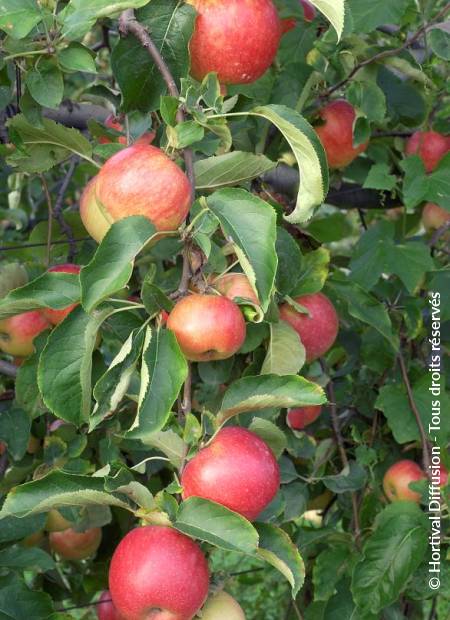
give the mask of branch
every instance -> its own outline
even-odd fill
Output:
[[[450,228],[450,220],[449,220],[436,230],[432,236],[429,242],[429,247],[434,248],[439,240]]]
[[[50,265],[51,246],[52,238],[53,209],[52,201],[46,180],[44,175],[42,173],[40,176],[43,188],[47,203],[48,213],[48,219],[47,246],[46,259],[47,269]]]
[[[75,156],[71,161],[58,193],[53,210],[53,214],[61,229],[66,235],[68,240],[69,246],[68,259],[71,263],[77,252],[77,248],[71,226],[64,219],[62,211],[64,197],[76,168],[78,161]]]
[[[0,252],[8,251],[12,251],[21,250],[25,248],[29,248],[46,247],[48,243],[35,243],[29,244],[25,243],[20,245],[10,246],[0,246]],[[83,237],[85,238],[73,239],[73,243],[80,243],[85,241],[89,241],[93,238],[89,237]],[[51,245],[57,245],[66,244],[69,242],[66,240],[53,240]]]
[[[2,374],[6,376],[14,378],[17,374],[17,370],[18,370],[16,366],[8,362],[1,360],[0,361],[0,374]]]

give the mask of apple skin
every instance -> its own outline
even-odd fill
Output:
[[[102,532],[101,528],[93,528],[89,529],[84,532],[78,532],[71,528],[61,531],[57,531],[49,533],[49,538],[50,548],[62,558],[68,560],[81,560],[93,556],[96,552],[101,542],[102,536]]]
[[[362,153],[367,149],[369,143],[361,144],[355,148],[353,145],[353,127],[356,115],[353,107],[347,102],[343,100],[337,100],[332,102],[320,110],[319,114],[324,123],[315,127],[315,130],[321,141],[326,153],[329,167],[333,169],[343,168],[347,166]]]
[[[310,424],[312,424],[320,415],[323,407],[319,405],[317,406],[312,405],[299,408],[290,409],[287,414],[287,422],[291,429],[297,430],[301,430]]]
[[[417,131],[407,140],[405,151],[406,155],[409,156],[417,154],[422,160],[424,164],[426,172],[431,172],[436,168],[440,161],[450,149],[450,137],[445,136],[434,131],[429,131],[425,132]]]
[[[54,325],[60,324],[66,317],[78,304],[72,304],[67,307],[63,309],[59,310],[48,308],[43,309],[42,312],[43,316],[51,323]],[[79,274],[81,267],[77,265],[69,263],[58,265],[49,269],[48,272]]]
[[[219,277],[214,277],[211,282],[211,285],[222,295],[233,301],[237,298],[247,299],[255,305],[259,305],[259,300],[246,275],[242,273],[229,273]]]
[[[442,487],[446,486],[448,482],[448,472],[444,465],[440,464],[440,475],[439,486]]]
[[[97,604],[96,605],[96,609],[98,620],[124,620],[124,618],[117,610],[111,600],[111,595],[109,591],[102,592],[102,594]]]
[[[253,82],[262,76],[271,65],[276,56],[282,32],[281,23],[276,8],[271,0],[185,0],[195,8],[198,14],[196,20],[194,32],[190,42],[191,73],[194,78],[200,81],[210,72],[216,72],[221,84],[244,84]]]
[[[119,132],[123,132],[124,128],[117,118],[112,114],[106,118],[104,125],[108,128],[115,130]],[[117,142],[121,144],[126,145],[127,144],[127,140],[126,136],[122,136],[118,137],[114,140],[113,140],[106,136],[101,136],[98,140],[99,144],[108,144],[113,142]]]
[[[202,449],[188,462],[183,471],[181,481],[183,488],[183,499],[195,496],[216,502],[240,514],[251,521],[255,520],[273,499],[278,491],[280,483],[280,471],[275,457],[268,445],[256,434],[246,429],[238,427],[225,427],[217,433],[208,446]]]
[[[129,216],[140,215],[147,217],[158,231],[176,230],[186,218],[191,204],[191,188],[187,175],[160,149],[145,143],[137,143],[115,154],[105,162],[98,174],[85,189],[80,204],[80,215],[86,229],[95,240],[101,241],[112,223]]]
[[[425,474],[418,464],[413,461],[405,459],[397,462],[388,469],[383,478],[383,486],[385,494],[391,502],[400,501],[410,501],[419,503],[421,498],[420,494],[410,489],[409,484],[413,482],[421,480],[425,478]]]
[[[422,222],[426,230],[433,230],[438,229],[449,221],[450,221],[450,212],[436,204],[432,203],[427,203],[424,208],[422,212]]]
[[[227,359],[236,353],[242,345],[246,336],[246,327],[244,318],[236,303],[223,296],[192,294],[180,300],[172,310],[167,321],[167,326],[175,335],[182,351],[188,360],[201,362]]]
[[[238,602],[230,595],[223,591],[221,591],[210,597],[203,608],[200,616],[201,620],[246,620],[244,612]]]
[[[323,355],[331,348],[335,341],[339,330],[339,319],[334,307],[328,298],[323,293],[315,293],[295,298],[296,302],[303,306],[309,311],[310,315],[297,312],[293,307],[286,303],[280,307],[280,318],[290,324],[297,332],[305,348],[307,362],[314,361]]]
[[[30,355],[34,352],[33,339],[43,331],[49,328],[50,324],[40,311],[31,311],[16,315],[0,321],[0,350],[10,355],[20,357],[26,357]]]
[[[62,515],[57,509],[53,509],[48,512],[45,528],[48,532],[61,532],[71,528],[73,524],[62,516]]]
[[[125,536],[114,551],[109,572],[109,587],[115,607],[125,620],[191,620],[203,605],[208,595],[209,581],[208,564],[200,548],[193,540],[169,526],[146,526],[134,529]]]

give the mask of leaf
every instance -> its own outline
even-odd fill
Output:
[[[58,60],[63,69],[70,71],[77,71],[93,73],[97,72],[93,53],[88,48],[81,44],[73,42],[66,48],[59,52],[58,56]]]
[[[15,132],[19,135],[26,152],[16,150],[13,154],[7,157],[7,163],[13,167],[18,167],[21,171],[36,173],[43,172],[60,163],[72,155],[77,155],[91,162],[92,150],[91,144],[78,130],[65,127],[49,119],[43,118],[41,127],[30,124],[23,115],[19,113],[7,122],[8,129]]]
[[[4,30],[10,36],[15,39],[21,39],[27,36],[30,32],[41,20],[43,16],[40,8],[35,0],[0,0],[0,29]]]
[[[435,171],[429,175],[429,185],[426,197],[428,201],[436,203],[449,211],[450,209],[450,155],[448,154],[443,157]]]
[[[42,591],[34,591],[28,588],[24,581],[16,575],[12,574],[0,577],[0,618],[3,620],[23,620],[26,618],[30,620],[38,620],[49,617],[53,610],[52,600],[48,594]]]
[[[40,531],[45,527],[46,515],[44,514],[37,514],[19,518],[14,516],[6,517],[1,520],[0,535],[0,542],[2,543],[20,540],[30,535]]]
[[[42,275],[22,287],[14,289],[0,301],[0,320],[12,316],[22,313],[43,308],[62,309],[80,301],[80,286],[78,276],[74,274],[55,272],[50,272]]]
[[[86,312],[90,312],[95,308],[105,299],[125,286],[131,277],[136,256],[155,235],[156,230],[152,223],[145,216],[131,216],[113,223],[102,241],[90,263],[80,271],[81,291],[81,300]]]
[[[138,438],[144,440],[148,436],[162,429],[167,421],[172,407],[178,396],[182,386],[187,377],[188,369],[186,360],[180,349],[175,336],[171,331],[164,329],[154,330],[147,328],[142,359],[141,376],[141,383],[137,415],[135,420],[127,433],[127,438]]]
[[[272,407],[282,408],[297,407],[308,405],[318,405],[326,402],[326,398],[322,389],[315,383],[310,382],[302,377],[291,375],[286,376],[268,375],[245,377],[232,383],[224,395],[221,407],[217,417],[217,424],[221,425],[234,416],[244,412],[256,411]]]
[[[423,96],[419,89],[415,85],[410,82],[405,81],[381,65],[378,70],[377,83],[383,91],[386,97],[387,108],[387,112],[391,125],[395,126],[396,124],[401,123],[411,127],[417,127],[423,123],[426,115],[426,104]],[[376,6],[371,0],[365,0],[371,2],[371,6]],[[394,7],[394,2],[389,4]],[[385,23],[385,15],[382,23]],[[390,0],[384,0],[386,3]]]
[[[181,504],[175,522],[176,529],[188,535],[199,539],[226,550],[250,554],[256,553],[258,542],[258,534],[252,524],[240,515],[215,502],[192,496]]]
[[[427,174],[422,159],[417,155],[413,155],[401,161],[400,166],[405,172],[403,183],[403,201],[408,211],[411,211],[425,199],[429,191],[429,178]]]
[[[33,419],[46,411],[42,401],[38,386],[37,376],[39,359],[42,351],[47,341],[48,333],[46,330],[34,339],[33,344],[35,349],[34,353],[26,358],[18,369],[15,385],[15,395],[17,404],[27,412],[28,416]]]
[[[208,198],[207,202],[208,206],[217,218],[227,239],[234,242],[243,269],[258,293],[259,300],[264,311],[267,310],[274,286],[277,264],[277,257],[275,248],[276,234],[276,215],[274,209],[266,202],[242,189],[223,189],[217,191]]]
[[[170,461],[175,468],[180,468],[187,454],[188,448],[187,444],[181,439],[177,433],[170,429],[165,431],[160,431],[146,435],[141,440],[144,445],[154,448],[162,452]]]
[[[26,548],[18,545],[2,549],[0,556],[0,567],[4,568],[24,570],[31,570],[39,572],[46,572],[55,568],[55,563],[52,557],[42,549],[38,548]]]
[[[136,13],[137,20],[151,32],[152,39],[168,66],[176,82],[189,73],[189,60],[188,45],[192,34],[196,13],[192,6],[187,5],[179,0],[153,0],[146,7]],[[160,97],[166,94],[167,86],[160,73],[146,50],[132,35],[119,41],[112,52],[112,67],[114,75],[118,83],[123,97],[122,106],[123,111],[139,110],[145,112],[156,110],[160,104]],[[148,3],[143,1],[140,6]]]
[[[284,530],[270,524],[262,523],[258,523],[254,525],[259,535],[259,548],[257,554],[262,558],[281,572],[291,585],[293,598],[296,597],[303,584],[305,577],[305,569],[303,560],[298,550]]]
[[[117,16],[122,11],[130,8],[135,9],[143,6],[149,2],[149,0],[90,0],[87,2],[84,0],[71,0],[64,16],[63,27],[63,36],[69,39],[73,39],[82,38],[94,25],[98,19]]]
[[[277,227],[277,233],[276,250],[278,258],[278,265],[276,279],[276,286],[279,293],[284,296],[290,294],[294,288],[300,276],[302,270],[303,260],[302,253],[298,244],[292,236],[282,227]]]
[[[9,409],[0,410],[0,438],[8,447],[8,451],[15,460],[20,460],[25,455],[30,437],[31,420],[28,414],[20,408],[12,405]]]
[[[349,461],[349,467],[345,467],[340,474],[331,476],[326,476],[321,479],[324,485],[334,493],[340,493],[356,491],[360,489],[365,485],[367,478],[367,474],[364,468],[358,463],[354,461]]]
[[[256,155],[252,153],[238,151],[234,151],[229,153],[196,161],[194,167],[196,184],[196,188],[200,190],[211,190],[230,185],[233,186],[240,184],[257,177],[274,168],[276,164],[263,155]]]
[[[287,439],[285,433],[274,423],[262,418],[254,417],[250,426],[249,430],[253,432],[261,438],[271,449],[274,453],[277,459],[278,459],[287,447]]]
[[[261,371],[261,375],[271,374],[284,375],[297,374],[303,366],[306,358],[305,349],[299,338],[297,333],[289,324],[284,321],[269,324],[270,330],[270,341],[265,359]]]
[[[333,547],[321,551],[315,560],[313,571],[314,597],[314,601],[327,601],[336,591],[336,586],[349,569],[349,565],[351,558],[351,549],[347,546],[342,545]]]
[[[408,502],[399,502],[393,507],[388,505],[378,517],[379,524],[376,530],[365,543],[363,549],[363,556],[354,569],[351,588],[355,602],[362,611],[370,612],[376,614],[396,600],[421,562],[426,552],[428,545],[426,518],[418,506]]]
[[[399,0],[395,2],[388,0],[378,0],[376,3],[371,0],[348,0],[349,6],[354,23],[354,32],[359,33],[368,33],[372,32],[379,26],[387,23],[392,24],[399,24],[404,16],[410,0]]]
[[[64,83],[63,76],[58,66],[51,61],[43,60],[27,73],[25,82],[30,93],[34,100],[42,106],[52,108],[57,108],[62,100],[64,92]]]
[[[317,7],[330,21],[337,34],[338,40],[340,40],[344,29],[345,9],[345,0],[310,0],[310,3]]]
[[[431,48],[436,55],[442,59],[449,61],[450,59],[450,36],[449,32],[444,29],[444,25],[442,24],[432,28],[429,32],[429,40]]]
[[[113,312],[113,308],[102,308],[88,315],[84,312],[82,308],[78,307],[73,310],[62,323],[55,328],[50,335],[46,346],[41,356],[38,371],[38,384],[44,401],[48,408],[58,417],[78,426],[88,421],[91,408],[91,388],[92,354],[96,345],[97,332],[104,320]]]
[[[369,188],[381,190],[385,190],[392,191],[396,185],[396,179],[395,175],[390,174],[390,166],[385,163],[379,163],[372,166],[366,179],[363,185],[363,188]]]
[[[296,285],[290,295],[294,297],[315,293],[321,291],[328,277],[330,260],[330,252],[325,248],[320,248],[316,250],[303,255],[302,268]]]
[[[375,82],[367,81],[352,81],[349,86],[346,93],[347,100],[355,107],[360,109],[369,121],[382,122],[386,114],[386,99],[382,90],[377,86]]]
[[[1,306],[1,300],[12,290],[24,286],[28,281],[28,275],[26,270],[20,263],[10,263],[2,266],[0,272],[0,308]]]

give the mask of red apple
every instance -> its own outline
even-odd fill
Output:
[[[119,132],[123,132],[125,127],[119,122],[118,118],[111,114],[107,118],[104,123],[107,128],[115,130]],[[122,136],[118,137],[113,140],[106,136],[100,136],[98,140],[99,144],[106,144],[110,143],[115,142],[126,145],[127,144],[127,140],[126,136]]]
[[[446,486],[448,482],[448,472],[446,468],[442,463],[440,466],[440,473],[439,486],[442,487]]]
[[[325,150],[327,156],[329,167],[335,169],[347,167],[356,157],[367,149],[368,143],[362,144],[356,147],[353,146],[353,128],[356,116],[354,108],[347,102],[343,100],[338,100],[330,103],[319,111],[319,114],[324,123],[315,127],[316,132],[320,139]]]
[[[201,620],[246,620],[244,612],[238,602],[230,595],[224,591],[220,591],[209,598],[206,603],[201,612]]]
[[[307,426],[312,423],[320,416],[322,409],[321,405],[317,406],[312,405],[299,408],[289,409],[287,416],[287,420],[288,424],[292,429],[297,430],[301,430]]]
[[[303,8],[305,21],[309,22],[313,21],[316,16],[316,10],[314,6],[308,1],[310,0],[300,0],[300,2]]]
[[[176,230],[186,218],[191,202],[191,188],[188,178],[180,168],[160,149],[144,143],[137,143],[132,146],[124,149],[107,160],[96,177],[86,187],[80,203],[80,215],[86,229],[93,238],[100,242],[112,223],[129,216],[140,215],[147,217],[155,226],[158,231]]]
[[[388,469],[383,478],[383,486],[385,494],[391,502],[406,500],[419,503],[421,498],[420,494],[410,489],[409,484],[426,478],[425,474],[418,464],[413,461],[405,459],[397,462]]]
[[[19,314],[0,321],[0,350],[12,356],[25,357],[31,355],[34,351],[33,341],[35,337],[45,330],[49,328],[50,324],[40,311],[32,311]]]
[[[119,544],[113,555],[109,572],[109,587],[115,607],[123,616],[125,620],[191,620],[203,605],[208,594],[209,574],[207,562],[198,545],[191,539],[170,527],[160,526],[148,526],[137,528],[128,533]]]
[[[113,603],[111,599],[111,594],[108,590],[102,593],[102,594],[96,606],[98,620],[124,620],[124,617],[118,612]]]
[[[226,84],[243,84],[253,82],[263,75],[272,63],[276,55],[282,31],[279,17],[276,8],[271,0],[185,0],[194,6],[198,14],[193,35],[190,42],[191,72],[194,78],[201,81],[209,72],[216,72],[220,82]]]
[[[450,150],[450,138],[433,131],[422,132],[418,131],[413,134],[408,140],[406,144],[405,152],[407,156],[418,154],[424,163],[426,172],[431,172],[436,168],[440,161]]]
[[[59,310],[48,308],[43,309],[42,313],[48,321],[54,325],[57,325],[63,321],[66,317],[78,304],[72,304],[67,307],[63,309]],[[77,265],[67,263],[59,265],[53,267],[48,270],[50,272],[57,272],[64,273],[79,274],[81,267]]]
[[[226,427],[219,431],[208,446],[199,451],[188,463],[182,473],[183,498],[186,499],[192,496],[204,498],[219,503],[251,520],[255,520],[273,499],[278,491],[280,483],[280,471],[275,456],[265,442],[256,434],[240,427]]]
[[[61,531],[57,531],[49,533],[49,541],[52,551],[56,553],[62,558],[68,560],[80,560],[85,559],[95,554],[101,542],[102,536],[102,532],[101,528],[93,528],[89,529],[84,532],[78,532],[71,528]]]
[[[283,304],[280,308],[280,317],[294,328],[297,332],[305,348],[307,363],[315,360],[322,356],[331,348],[335,341],[339,330],[339,319],[334,307],[328,298],[323,293],[316,293],[298,297],[294,300],[299,304],[308,310],[309,314],[300,313],[289,304]]]
[[[439,228],[445,224],[450,220],[450,212],[436,204],[432,203],[427,203],[424,208],[422,212],[422,222],[424,226],[427,230],[434,230]]]
[[[244,318],[239,308],[234,302],[223,296],[192,294],[180,300],[171,312],[167,321],[167,328],[173,331],[182,350],[187,359],[200,362],[227,359],[236,353],[242,345],[246,336],[246,327]]]
[[[238,298],[248,299],[252,303],[259,306],[259,300],[247,276],[242,273],[229,273],[219,277],[213,277],[210,284],[220,293],[232,301]]]

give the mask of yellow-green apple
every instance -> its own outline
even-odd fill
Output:
[[[244,428],[236,427],[225,427],[217,433],[210,443],[196,454],[187,464],[182,472],[183,500],[193,496],[214,501],[242,515],[251,521],[255,520],[273,499],[278,491],[280,483],[280,470],[274,454],[266,443],[256,434]]]
[[[53,509],[48,512],[46,522],[45,529],[49,532],[61,532],[67,530],[73,526],[73,523],[64,518],[60,512],[55,509]]]
[[[425,131],[427,132],[417,131],[407,140],[405,151],[406,155],[409,156],[417,154],[422,159],[426,172],[431,172],[436,168],[440,161],[450,150],[450,138],[434,131]]]
[[[150,220],[158,231],[176,230],[186,218],[191,202],[191,188],[187,176],[161,149],[147,144],[137,143],[124,149],[107,160],[97,175],[86,187],[80,202],[80,215],[86,229],[95,240],[101,241],[112,223],[132,215],[142,215]]]
[[[31,311],[23,313],[4,319],[0,321],[0,350],[12,356],[26,357],[32,354],[34,350],[33,341],[41,332],[51,327],[50,324],[40,311]]]
[[[287,414],[287,422],[290,427],[295,430],[301,430],[310,424],[312,424],[320,415],[322,408],[320,405],[312,405],[298,408],[294,408],[289,410]]]
[[[215,72],[222,84],[243,84],[253,82],[263,75],[273,62],[277,52],[282,31],[281,24],[276,8],[272,0],[186,0],[188,4],[193,5],[198,13],[195,24],[194,32],[190,42],[191,72],[194,78],[201,81],[208,73]]]
[[[238,298],[247,299],[254,304],[259,306],[259,300],[247,276],[242,273],[228,273],[222,276],[214,276],[209,283],[222,295],[233,301]]]
[[[78,532],[71,528],[60,531],[50,532],[49,537],[49,541],[52,551],[58,554],[61,558],[69,560],[80,560],[85,559],[94,555],[100,545],[102,537],[102,532],[101,528],[92,528],[82,532]]]
[[[109,571],[109,587],[114,605],[125,620],[191,620],[200,609],[207,598],[209,585],[209,572],[206,560],[199,546],[190,538],[170,527],[153,525],[133,529],[120,542],[113,554]]]
[[[63,309],[57,310],[49,308],[42,309],[42,313],[48,321],[54,325],[57,325],[63,321],[66,317],[78,304],[72,304]],[[81,267],[77,265],[69,263],[53,266],[47,271],[51,272],[62,273],[79,274]]]
[[[418,464],[411,460],[405,459],[393,464],[386,472],[383,479],[383,486],[385,494],[391,502],[406,500],[419,503],[422,496],[419,493],[409,488],[409,484],[426,478],[425,474]]]
[[[353,129],[356,116],[354,108],[347,102],[343,100],[336,100],[327,105],[319,111],[319,115],[324,124],[317,125],[315,129],[321,141],[326,153],[329,167],[333,169],[343,168],[347,166],[357,157],[367,149],[368,143],[361,144],[356,147],[353,145],[354,133]]]
[[[224,296],[192,294],[179,300],[169,315],[167,326],[175,335],[182,351],[188,360],[200,362],[227,359],[236,353],[242,345],[246,336],[246,327],[244,318],[237,304]]]
[[[118,612],[113,603],[111,599],[111,594],[108,590],[102,593],[102,594],[96,606],[98,620],[124,620],[124,617]]]
[[[322,293],[314,293],[295,298],[295,302],[304,307],[308,312],[308,314],[299,312],[293,307],[287,303],[280,307],[280,318],[290,324],[297,332],[305,348],[306,354],[306,360],[310,362],[322,356],[331,348],[335,341],[338,333],[339,325],[339,318],[333,305],[329,299]]]
[[[424,208],[422,212],[422,222],[424,226],[427,230],[433,230],[439,228],[445,224],[450,221],[450,212],[436,204],[432,203],[427,203]]]
[[[223,591],[221,591],[209,597],[201,612],[200,620],[246,620],[244,612],[238,602],[230,595]]]

